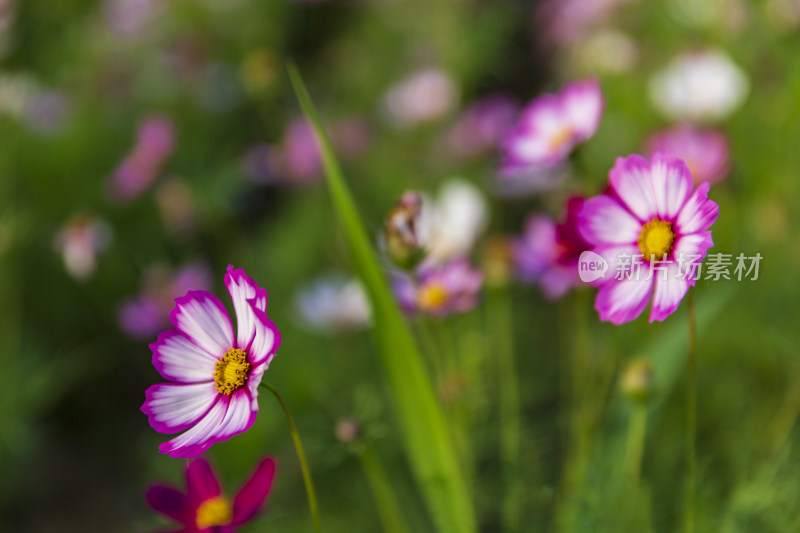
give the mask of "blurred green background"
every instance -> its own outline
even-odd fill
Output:
[[[710,193],[722,208],[713,230],[716,252],[764,256],[758,281],[700,282],[694,292],[698,310],[698,531],[788,532],[800,530],[800,458],[793,450],[800,404],[798,345],[800,243],[795,205],[800,199],[800,7],[791,0],[586,0],[601,7],[587,24],[576,11],[565,18],[578,37],[548,38],[541,2],[464,0],[367,0],[303,2],[284,0],[0,0],[0,384],[0,532],[145,531],[164,526],[141,499],[148,482],[182,483],[183,462],[158,454],[159,435],[139,410],[147,386],[161,380],[150,363],[149,338],[131,339],[117,321],[122,304],[158,276],[194,261],[208,266],[212,291],[226,301],[222,277],[228,263],[243,268],[269,291],[269,316],[282,331],[282,346],[265,379],[282,391],[296,418],[313,468],[325,531],[380,531],[381,525],[360,461],[334,434],[338,422],[353,418],[381,458],[414,532],[433,528],[405,462],[378,360],[367,330],[322,332],[307,327],[294,304],[297,291],[323,272],[352,272],[319,167],[305,173],[269,158],[289,143],[284,134],[300,113],[285,72],[285,60],[295,61],[328,125],[356,117],[356,141],[340,149],[348,179],[369,229],[376,235],[392,203],[408,188],[435,192],[448,177],[461,176],[486,192],[491,204],[490,236],[519,233],[526,215],[537,210],[559,215],[567,192],[600,193],[616,157],[642,151],[645,136],[672,123],[655,109],[648,88],[653,75],[680,53],[708,47],[723,49],[744,72],[750,84],[744,104],[717,126],[728,134],[733,172]],[[578,516],[570,531],[678,531],[681,524],[686,304],[662,324],[648,324],[644,318],[620,327],[599,323],[587,289],[549,303],[534,288],[513,284],[509,290],[522,412],[523,531],[554,531],[565,506]],[[505,198],[493,194],[496,153],[465,159],[449,153],[442,140],[462,109],[481,96],[501,91],[523,102],[589,74],[600,78],[607,107],[598,133],[577,151],[566,185],[545,195]],[[440,324],[466,356],[464,385],[447,404],[471,435],[476,513],[483,531],[499,531],[505,490],[498,450],[498,418],[491,308],[484,306]],[[310,526],[300,473],[282,414],[272,399],[262,395],[260,414],[253,429],[209,450],[231,496],[262,455],[276,456],[280,468],[268,511],[242,531],[309,531]],[[643,355],[651,359],[656,375],[640,484],[626,485],[620,474],[630,406],[616,385],[627,360]],[[136,198],[119,198],[110,184],[116,168],[135,150],[139,125],[149,116],[169,117],[174,127],[173,146]],[[437,68],[449,78],[453,95],[424,123],[404,124],[385,105],[387,91],[423,68]],[[576,452],[586,460],[575,492],[563,491]],[[72,269],[65,267],[64,251],[76,226],[80,233]],[[594,38],[600,31],[613,32],[604,49]]]

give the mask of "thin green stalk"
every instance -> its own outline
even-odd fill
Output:
[[[502,521],[504,530],[510,532],[520,531],[520,523],[522,504],[522,482],[520,474],[521,465],[520,458],[520,439],[521,431],[519,389],[517,372],[514,356],[512,312],[512,305],[507,288],[498,288],[491,294],[488,313],[494,338],[495,355],[497,363],[498,387],[500,410],[500,450],[507,493],[503,503]]]
[[[406,522],[401,506],[398,502],[391,483],[377,454],[368,444],[359,455],[360,460],[376,502],[378,511],[385,533],[410,533],[411,530]]]
[[[686,533],[693,533],[695,528],[696,467],[696,413],[697,365],[695,312],[693,290],[688,292],[689,352],[687,371],[686,434],[686,459],[687,467],[685,529]]]
[[[646,403],[639,401],[635,401],[632,410],[629,422],[627,440],[627,444],[625,462],[625,469],[628,475],[635,481],[639,480],[640,472],[646,437],[647,418],[648,412]]]
[[[281,395],[273,386],[263,381],[260,386],[267,388],[275,397],[279,403],[286,417],[303,476],[310,511],[313,519],[315,531],[318,533],[321,531],[321,526],[316,496],[310,471],[301,440],[292,416],[287,405]]]

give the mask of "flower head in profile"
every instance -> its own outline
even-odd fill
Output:
[[[231,501],[223,495],[218,479],[205,459],[196,459],[188,463],[186,470],[186,493],[169,486],[155,484],[150,486],[145,493],[145,500],[153,510],[180,523],[183,527],[174,533],[233,533],[236,529],[256,516],[271,491],[275,477],[276,465],[274,459],[266,458],[257,465],[256,470]]]
[[[419,312],[432,316],[445,316],[450,314],[467,312],[477,305],[480,291],[483,285],[483,274],[471,267],[465,258],[457,258],[444,264],[420,267],[416,281],[406,275],[397,273],[393,276],[392,285],[401,308],[409,314]]]
[[[706,181],[713,184],[725,178],[730,170],[728,145],[725,135],[719,131],[708,129],[701,129],[689,124],[683,124],[655,134],[648,139],[647,148],[649,156],[659,152],[671,153],[685,162],[691,173],[696,186]]]
[[[590,138],[598,128],[604,105],[599,83],[594,78],[568,85],[559,94],[545,94],[535,99],[523,111],[515,127],[508,133],[503,146],[504,155],[501,164],[501,175],[514,175],[557,164],[563,161],[578,144]]]
[[[639,275],[610,276],[601,281],[595,305],[601,319],[616,324],[628,322],[638,317],[652,299],[649,321],[663,320],[676,310],[689,288],[695,284],[695,271],[713,244],[709,229],[719,215],[719,205],[706,197],[710,187],[706,182],[693,190],[692,177],[685,163],[671,154],[657,153],[649,161],[638,154],[619,159],[609,173],[610,185],[608,192],[585,201],[579,217],[579,231],[595,252],[608,261],[611,274],[617,271],[623,258],[641,258],[643,266]]]
[[[383,242],[387,256],[399,267],[403,269],[412,269],[424,259],[426,254],[427,236],[428,228],[422,217],[424,197],[416,191],[408,191],[401,196],[384,220]]]
[[[566,219],[559,224],[548,216],[539,214],[531,216],[527,221],[523,235],[514,242],[513,255],[519,277],[524,281],[538,284],[546,297],[550,299],[559,299],[572,287],[578,284],[578,260],[581,253],[589,248],[589,244],[582,238],[578,230],[578,216],[583,206],[584,198],[574,197],[568,200]]]
[[[174,328],[160,334],[156,342],[150,345],[153,355],[153,365],[168,382],[152,385],[146,392],[146,400],[140,409],[148,416],[151,427],[162,433],[184,433],[160,445],[159,450],[174,457],[189,458],[201,454],[212,445],[245,431],[251,427],[258,411],[258,386],[280,343],[280,333],[266,315],[267,293],[240,269],[229,266],[224,281],[232,300],[238,326],[235,331],[226,309],[217,297],[205,291],[190,291],[184,296],[175,300],[176,305],[168,318]]]

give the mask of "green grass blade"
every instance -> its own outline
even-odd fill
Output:
[[[288,69],[293,86],[303,111],[315,130],[333,202],[348,243],[354,266],[365,287],[373,309],[374,333],[405,441],[406,452],[414,474],[438,530],[445,533],[475,532],[473,509],[463,477],[458,465],[451,437],[447,430],[444,416],[412,335],[392,295],[373,248],[371,239],[360,217],[334,155],[329,141],[297,69],[291,64]]]

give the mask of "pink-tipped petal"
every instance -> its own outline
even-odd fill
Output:
[[[673,255],[681,271],[689,274],[690,284],[694,286],[694,275],[695,270],[706,256],[708,249],[713,246],[713,242],[710,230],[703,232],[680,236],[675,242],[673,250]]]
[[[192,342],[177,330],[169,330],[160,334],[156,342],[149,345],[153,354],[152,361],[158,372],[166,379],[182,383],[197,383],[211,381],[215,363],[218,359]]]
[[[228,398],[221,395],[219,399],[206,414],[191,427],[180,435],[160,445],[159,451],[174,458],[192,458],[201,454],[216,442],[213,435],[224,419],[228,408]]]
[[[234,340],[233,327],[229,317],[224,307],[217,297],[205,291],[189,291],[186,296],[175,299],[176,307],[170,312],[170,321],[173,325],[177,329],[193,342],[217,358],[221,357],[229,348],[233,347]]]
[[[657,216],[657,204],[651,176],[650,163],[642,156],[634,154],[624,158],[617,158],[616,162],[609,174],[610,185],[615,194],[620,198],[622,202],[640,221],[646,222]]]
[[[604,104],[601,89],[597,80],[591,79],[568,86],[563,92],[563,106],[572,125],[572,129],[578,141],[582,141],[588,139],[596,132],[602,115]]]
[[[186,481],[189,501],[193,504],[196,505],[221,494],[221,488],[217,477],[210,465],[205,459],[200,458],[189,462],[186,471]]]
[[[236,317],[237,325],[237,347],[242,348],[248,345],[255,334],[256,322],[252,312],[249,300],[254,299],[259,288],[251,278],[245,274],[243,269],[235,269],[229,264],[227,272],[224,277],[224,282],[232,300]]]
[[[623,207],[617,199],[607,195],[599,195],[584,202],[582,210],[579,216],[579,230],[583,238],[589,243],[596,246],[603,246],[635,243],[639,237],[642,226],[641,222]]]
[[[693,194],[685,204],[679,214],[676,221],[676,228],[679,234],[684,234],[695,233],[707,230],[716,220],[719,214],[719,207],[717,203],[707,198],[710,185],[706,182],[697,187]]]
[[[245,483],[236,496],[233,503],[233,514],[231,525],[236,526],[244,523],[251,519],[259,510],[264,503],[270,492],[274,482],[276,471],[276,464],[274,460],[270,458],[266,458],[260,462],[250,479]]]
[[[230,394],[228,408],[224,418],[219,425],[213,432],[213,437],[215,442],[222,442],[249,429],[253,424],[255,420],[257,412],[251,409],[251,399],[247,388],[242,388]]]
[[[655,284],[649,322],[662,321],[676,310],[689,288],[690,284],[688,280],[681,277],[677,264],[673,262],[668,265],[667,272],[665,277],[663,272],[654,272]]]
[[[187,496],[174,488],[160,485],[153,485],[148,488],[145,494],[145,499],[149,507],[158,512],[183,524],[193,524],[194,520],[194,512],[192,506],[189,504]]]
[[[595,307],[599,314],[602,321],[607,321],[617,325],[631,321],[638,317],[644,310],[651,296],[653,284],[653,279],[648,280],[646,275],[642,275],[637,278],[622,280],[614,279],[602,286],[598,293],[595,303]]]
[[[691,195],[693,186],[692,177],[685,163],[674,156],[664,153],[656,153],[651,160],[651,176],[657,210],[659,218],[666,220],[675,220],[677,216]]]
[[[218,399],[218,395],[213,382],[192,384],[168,383],[161,383],[150,386],[146,391],[146,399],[141,408],[142,412],[146,414],[152,427],[161,433],[174,433],[185,430],[194,424],[206,415]]]

